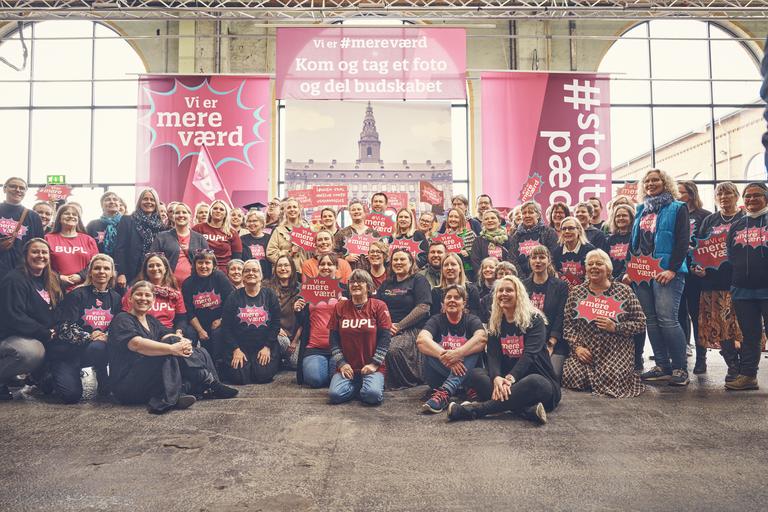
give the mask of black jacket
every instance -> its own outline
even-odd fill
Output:
[[[14,241],[14,243],[8,251],[4,251],[0,250],[0,279],[16,267],[22,259],[22,249],[24,244],[29,240],[33,238],[42,238],[44,234],[40,218],[36,212],[29,210],[27,216]],[[15,228],[18,221],[25,208],[21,205],[14,205],[9,203],[3,202],[0,207],[0,237],[11,234]]]
[[[768,289],[768,213],[757,218],[745,216],[732,224],[728,233],[727,243],[728,259],[733,268],[732,281],[732,286],[737,288],[752,289]]]
[[[482,260],[489,256],[489,240],[479,235],[474,242],[471,251],[471,260],[473,269],[477,275],[480,270]],[[508,238],[506,242],[500,246],[502,253],[499,261],[510,261],[510,239]]]
[[[135,226],[132,215],[124,215],[119,222],[115,246],[114,257],[117,275],[125,275],[128,283],[131,283],[140,272],[140,268],[144,258],[142,239]]]
[[[558,237],[556,232],[552,228],[542,225],[527,232],[523,232],[516,230],[510,237],[510,260],[516,265],[518,272],[518,276],[522,279],[529,277],[531,273],[528,257],[524,252],[520,253],[520,245],[525,242],[533,240],[545,246],[549,249],[550,253],[554,252],[558,245]]]
[[[42,297],[38,290],[42,288],[42,282],[35,282],[35,278],[28,277],[19,270],[12,270],[0,282],[0,325],[0,340],[13,335],[28,338],[33,338],[45,343],[51,340],[50,330],[55,324],[53,309]]]
[[[168,260],[172,271],[175,271],[179,257],[180,249],[177,232],[174,228],[170,230],[161,232],[157,234],[151,246],[150,252],[160,252],[164,254]],[[208,243],[204,236],[194,231],[190,230],[190,235],[189,248],[187,252],[187,257],[191,266],[193,261],[193,257],[196,250],[208,249]]]

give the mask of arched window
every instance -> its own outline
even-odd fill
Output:
[[[611,150],[614,182],[636,181],[645,170],[654,167],[664,169],[679,180],[697,181],[706,206],[711,209],[714,205],[714,187],[718,182],[743,180],[750,156],[762,151],[760,137],[766,126],[761,117],[763,105],[758,96],[760,82],[759,59],[747,42],[713,22],[690,20],[651,20],[635,25],[613,44],[602,60],[598,70],[614,74],[611,84]]]
[[[22,31],[30,54],[26,66],[19,72],[0,62],[0,106],[3,118],[0,128],[6,172],[28,177],[30,184],[45,184],[47,175],[65,175],[67,184],[82,185],[130,184],[135,180],[137,75],[146,71],[142,60],[130,44],[108,26],[96,22],[67,20],[40,22],[26,25]],[[17,65],[22,64],[22,48],[20,32],[5,35],[0,45],[0,56]],[[105,189],[75,188],[74,198],[85,204],[94,203],[90,196],[98,197]],[[123,196],[129,203],[133,201],[133,186],[123,188]],[[101,213],[86,211],[84,217]]]

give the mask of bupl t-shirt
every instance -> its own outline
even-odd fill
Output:
[[[376,351],[378,329],[390,330],[391,326],[390,314],[385,303],[376,299],[369,299],[360,309],[350,300],[341,301],[337,303],[329,323],[329,330],[339,332],[341,349],[345,360],[357,374],[366,365],[371,363]],[[385,368],[383,364],[378,368],[380,372],[385,373]]]

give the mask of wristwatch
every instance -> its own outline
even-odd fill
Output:
[[[505,375],[505,380],[507,380],[511,386],[512,385],[517,381],[513,375],[509,374],[506,377]]]

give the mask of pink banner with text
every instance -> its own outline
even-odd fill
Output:
[[[183,200],[191,202],[215,198],[230,198],[235,207],[258,201],[267,203],[269,160],[271,87],[269,77],[228,76],[182,76],[142,75],[139,82],[137,160],[136,182],[138,186],[151,186],[156,188],[162,201]]]
[[[344,28],[277,28],[276,86],[278,99],[461,99],[466,97],[465,77],[466,73],[466,36],[464,28]]]
[[[493,195],[494,203],[514,206],[532,198],[546,208],[560,200],[571,206],[592,196],[599,197],[605,205],[611,194],[610,119],[609,77],[605,75],[573,73],[517,72],[496,72],[481,74],[483,165],[483,190]]]

